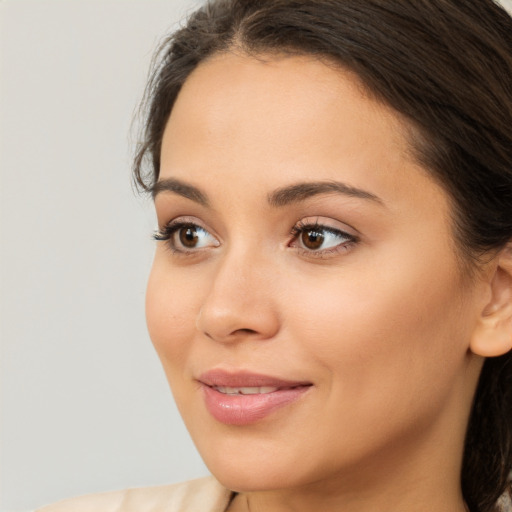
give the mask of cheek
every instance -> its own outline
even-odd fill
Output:
[[[195,332],[195,323],[199,306],[198,298],[200,288],[175,269],[169,269],[164,263],[160,262],[157,254],[150,274],[146,294],[146,318],[149,334],[169,378],[168,369],[182,367],[187,355],[187,351],[190,346],[190,341]]]
[[[296,279],[288,289],[291,304],[289,326],[295,326],[294,339],[300,339],[310,358],[323,367],[333,393],[339,400],[350,396],[350,402],[363,410],[371,411],[373,407],[395,401],[410,404],[417,401],[418,393],[428,394],[431,401],[441,400],[455,379],[464,361],[469,338],[460,306],[460,283],[458,277],[450,268],[438,269],[435,280],[428,265],[418,259],[410,258],[411,264],[397,267],[395,258],[389,258],[389,264],[381,257],[378,266],[364,265],[364,269],[348,268],[342,269],[335,279],[331,276],[314,283]]]

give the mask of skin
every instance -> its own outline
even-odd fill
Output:
[[[411,157],[408,126],[395,112],[371,99],[351,73],[307,57],[270,57],[258,59],[229,52],[202,63],[187,80],[170,115],[163,138],[160,180],[177,179],[200,189],[208,204],[169,190],[156,194],[155,204],[160,230],[176,218],[200,225],[199,247],[185,248],[178,240],[158,242],[147,291],[147,320],[150,333],[185,423],[209,469],[225,486],[239,492],[229,510],[280,511],[464,512],[459,480],[464,434],[482,358],[471,351],[472,338],[490,296],[489,279],[468,277],[461,270],[453,236],[448,194]],[[308,381],[314,385],[301,399],[249,426],[222,425],[207,412],[196,378],[211,368],[246,370],[287,379]],[[346,183],[378,198],[355,197],[334,191],[298,198],[284,205],[269,204],[268,196],[283,187],[311,181]],[[324,231],[326,243],[315,251],[290,232],[301,221],[347,232],[356,242]]]

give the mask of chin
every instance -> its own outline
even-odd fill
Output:
[[[299,450],[292,450],[291,454],[279,449],[275,444],[283,446],[283,441],[275,442],[269,439],[259,441],[254,439],[228,439],[218,442],[211,440],[206,447],[202,442],[198,444],[199,451],[205,463],[210,471],[223,486],[233,491],[240,492],[270,491],[301,486],[316,480],[316,472],[314,467],[308,467],[303,459],[295,455]]]
[[[280,471],[279,468],[275,468],[275,462],[263,468],[256,468],[242,461],[236,462],[230,465],[228,461],[224,461],[221,465],[209,467],[212,473],[219,482],[225,487],[236,492],[243,493],[261,491],[270,491],[292,487],[294,487],[299,483],[290,478],[290,471]]]

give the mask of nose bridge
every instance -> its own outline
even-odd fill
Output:
[[[278,317],[273,298],[271,285],[272,275],[272,263],[259,252],[240,245],[232,247],[220,258],[212,278],[210,289],[203,302],[197,322],[198,329],[211,338],[220,341],[230,341],[248,335],[263,339],[272,337],[278,329]]]

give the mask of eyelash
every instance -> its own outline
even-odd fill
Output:
[[[348,251],[355,244],[359,241],[358,237],[341,230],[315,222],[316,223],[306,223],[301,221],[292,228],[290,234],[293,238],[289,245],[297,249],[303,255],[310,257],[322,258],[333,254]],[[174,254],[189,256],[198,253],[203,248],[192,248],[188,250],[177,246],[173,239],[174,235],[178,233],[181,229],[191,228],[197,231],[202,231],[209,234],[207,230],[198,224],[192,221],[176,220],[178,221],[172,221],[161,229],[154,232],[153,237],[155,241],[166,241],[169,248]],[[347,239],[346,241],[329,248],[316,251],[312,249],[307,249],[303,247],[297,247],[291,244],[296,243],[301,235],[307,232],[315,232],[319,234],[326,233]]]
[[[153,239],[157,241],[169,241],[174,233],[178,230],[185,227],[193,227],[197,226],[193,223],[183,222],[172,222],[160,229],[156,230],[153,234]]]
[[[154,240],[159,241],[164,241],[169,242],[165,245],[175,254],[186,255],[196,254],[202,248],[196,249],[191,249],[189,250],[177,247],[173,239],[174,235],[180,232],[180,230],[189,228],[207,233],[209,233],[207,230],[195,222],[183,220],[179,220],[175,221],[172,221],[161,229],[157,230],[153,235]]]
[[[296,248],[304,255],[308,257],[324,258],[334,254],[348,251],[352,246],[359,242],[359,238],[356,236],[341,230],[321,224],[318,221],[314,223],[308,223],[301,221],[292,228],[290,233],[293,238],[292,244],[293,243],[297,242],[303,233],[311,232],[329,234],[346,239],[347,240],[329,248],[317,250],[307,249],[301,247]]]

